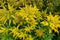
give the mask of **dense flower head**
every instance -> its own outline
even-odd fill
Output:
[[[36,6],[32,7],[33,6],[27,6],[23,8],[19,11],[15,13],[17,19],[18,18],[20,20],[16,20],[21,23],[22,20],[23,22],[24,23],[28,23],[27,27],[28,26],[35,26],[39,23],[36,21],[41,19],[41,17],[40,13]]]
[[[20,28],[20,30],[16,28],[12,29],[9,29],[13,32],[10,33],[14,35],[12,36],[23,40],[33,40],[32,35],[28,34],[25,32],[23,32]]]
[[[60,28],[60,16],[57,15],[55,15],[54,16],[50,13],[50,15],[47,16],[47,19],[41,23],[44,24],[45,26],[48,26],[49,25],[50,26],[50,30],[53,30],[58,33],[58,28]],[[47,21],[46,21],[47,20]]]
[[[55,30],[53,31],[58,32],[58,28],[60,28],[60,16],[56,15],[54,17],[51,13],[48,17],[47,15],[47,21],[49,22],[51,30]]]
[[[41,29],[40,30],[38,29],[34,31],[37,33],[34,33],[38,36],[36,37],[43,37],[44,33],[45,30]]]

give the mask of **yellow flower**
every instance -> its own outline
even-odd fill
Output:
[[[22,30],[26,30],[24,31],[29,32],[34,29],[32,26],[28,27],[27,26]]]
[[[53,30],[58,33],[58,28],[60,28],[60,16],[56,15],[54,17],[51,13],[49,14],[51,15],[47,16],[47,20],[50,25],[50,29]]]
[[[47,16],[47,21],[45,22],[46,21],[41,22],[45,25],[46,25],[46,23],[50,25],[50,30],[52,31],[53,30],[58,33],[59,33],[58,30],[59,27],[60,29],[60,16],[56,15],[54,16],[50,13],[51,14]]]
[[[21,39],[23,38],[23,40],[24,40],[27,35],[28,34],[26,34],[22,32],[21,31],[18,37]]]
[[[8,2],[8,8],[10,12],[13,12],[14,10],[13,5],[11,6]]]
[[[30,34],[29,37],[28,37],[24,40],[34,40],[34,39]]]
[[[20,23],[21,25],[21,21],[23,23],[28,23],[27,27],[28,26],[29,26],[32,27],[30,26],[37,27],[35,26],[39,23],[36,21],[41,19],[41,13],[40,15],[41,11],[40,13],[39,8],[38,10],[36,6],[32,7],[30,4],[30,6],[26,5],[24,8],[20,8],[22,9],[18,11],[14,14],[16,15],[15,18],[16,16],[16,21],[19,21],[16,23]]]
[[[3,33],[7,30],[5,28],[1,27],[0,28],[0,33]]]
[[[47,15],[47,20],[46,18],[47,21],[40,22],[45,25],[45,26],[49,24],[50,26],[50,32],[53,30],[58,33],[59,33],[58,30],[59,27],[60,29],[60,16],[57,15],[53,16],[50,12],[50,15]]]
[[[38,30],[40,29],[34,31],[37,33],[35,33],[38,37],[42,37],[44,34],[44,30],[42,29]]]
[[[59,33],[58,30],[59,27],[56,25],[52,23],[50,23],[50,30],[54,30],[55,32]]]
[[[13,37],[16,37],[14,36],[18,37],[19,35],[18,29],[16,28],[10,30],[13,32],[10,33],[13,33]]]
[[[13,28],[15,29],[9,29],[13,32],[10,32],[14,35],[12,36],[15,37],[22,39],[23,38],[24,40],[26,36],[27,36],[25,32],[24,34],[21,30],[20,32],[18,28]]]
[[[25,27],[24,29],[26,32],[30,32],[30,31],[29,27]]]
[[[45,26],[48,26],[48,22],[46,21],[42,21],[44,22],[40,22]]]
[[[4,24],[6,21],[7,20],[6,11],[5,9],[0,9],[0,21]]]

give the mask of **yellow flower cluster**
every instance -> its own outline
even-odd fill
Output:
[[[13,32],[10,32],[14,35],[12,36],[23,40],[33,40],[33,37],[29,34],[27,34],[16,28],[12,29],[9,29]]]
[[[48,17],[47,15],[47,21],[49,22],[51,30],[55,30],[53,31],[58,32],[58,28],[60,28],[60,16],[56,15],[54,17],[51,13]]]
[[[46,31],[42,29],[38,29],[34,31],[37,33],[35,33],[38,37],[42,37],[44,35],[44,31]]]
[[[60,16],[59,15],[57,15],[57,13],[59,14],[58,10],[59,11],[57,7],[59,7],[59,5],[57,5],[57,6],[55,5],[55,2],[49,0],[0,0],[0,36],[2,33],[3,35],[7,34],[7,36],[9,36],[10,37],[10,35],[12,35],[11,37],[16,38],[20,40],[21,39],[21,40],[40,40],[40,38],[43,38],[43,37],[48,37],[47,39],[50,37],[50,34],[54,33],[55,32],[59,33],[60,31],[59,31],[59,28],[60,28]],[[56,11],[55,8],[57,8]],[[52,12],[49,14],[49,12]],[[4,40],[1,38],[1,40]],[[41,40],[44,40],[44,39],[41,39]],[[54,14],[52,14],[53,12]],[[53,6],[56,6],[56,7]],[[57,12],[54,12],[57,11]],[[11,39],[14,40],[14,39]],[[55,31],[53,32],[53,31]],[[46,3],[45,2],[46,2]],[[53,5],[54,4],[54,5]],[[46,35],[46,36],[45,36]],[[3,36],[2,37],[3,37]],[[49,37],[48,37],[49,36]],[[6,40],[6,39],[5,39]],[[8,39],[7,39],[8,40]],[[10,40],[10,39],[9,39]],[[51,39],[50,40],[51,40]]]
[[[1,27],[0,28],[0,33],[3,33],[7,30],[5,28]]]
[[[58,33],[58,28],[60,28],[60,16],[57,15],[53,16],[50,12],[50,15],[47,16],[47,19],[41,23],[44,24],[45,26],[48,26],[49,25],[50,26],[50,30],[53,30]],[[47,20],[47,21],[46,21]]]
[[[12,36],[15,37],[22,39],[23,38],[24,40],[27,35],[21,31],[18,30],[20,29],[15,28],[13,29],[9,29],[13,32],[10,32],[14,35]]]
[[[29,32],[34,29],[32,28],[34,27],[25,27],[23,30],[27,31],[25,32]]]
[[[24,40],[34,40],[32,36],[30,34],[29,37],[28,37]]]
[[[5,9],[0,9],[0,21],[4,24],[6,20],[6,13],[5,15],[6,11]]]
[[[40,22],[45,25],[43,26],[48,26],[49,25],[47,21]]]
[[[19,11],[15,13],[16,16],[14,17],[18,19],[16,19],[19,23],[20,21],[20,25],[22,20],[22,23],[28,23],[27,27],[28,26],[32,26],[32,27],[37,25],[39,23],[36,21],[41,19],[41,15],[36,6],[32,7],[33,6],[27,6],[23,8]]]

